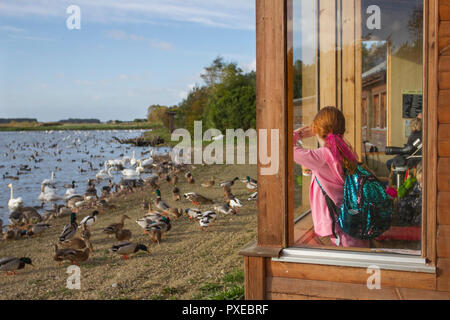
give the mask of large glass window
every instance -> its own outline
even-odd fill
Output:
[[[329,106],[337,107],[345,117],[346,129],[343,139],[354,149],[362,166],[377,177],[387,194],[392,197],[392,221],[388,230],[376,238],[368,240],[346,239],[346,234],[336,239],[324,226],[330,221],[329,211],[319,209],[327,204],[318,198],[324,195],[317,189],[318,177],[322,177],[324,188],[333,193],[340,193],[340,188],[335,186],[338,180],[331,169],[329,176],[324,177],[322,172],[294,163],[293,172],[294,241],[294,245],[320,247],[359,247],[365,250],[400,250],[408,253],[421,254],[422,190],[423,177],[421,172],[423,77],[423,0],[288,0],[289,37],[288,41],[290,114],[294,130],[311,125],[320,110]],[[314,151],[302,156],[316,157],[317,162],[330,161],[321,157],[320,147],[328,148],[326,140],[322,143],[315,136],[302,139],[297,146]]]

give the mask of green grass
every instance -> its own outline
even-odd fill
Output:
[[[224,275],[220,282],[221,283],[211,283],[207,282],[202,286],[201,286],[198,294],[193,298],[196,300],[244,300],[244,272],[240,269],[236,269]]]

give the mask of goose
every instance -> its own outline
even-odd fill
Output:
[[[20,208],[23,204],[23,200],[21,197],[17,198],[14,198],[14,193],[13,186],[12,184],[8,184],[8,186],[11,190],[10,199],[8,202],[8,207],[11,212],[12,212]]]

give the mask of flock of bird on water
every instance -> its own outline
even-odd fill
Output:
[[[120,159],[104,161],[104,168],[97,173],[94,179],[89,179],[87,188],[84,194],[77,193],[74,180],[71,185],[64,185],[66,192],[63,198],[58,195],[53,171],[50,178],[41,182],[41,192],[38,198],[42,205],[35,207],[25,206],[22,197],[14,198],[14,188],[12,182],[8,186],[11,192],[8,206],[10,213],[8,226],[4,226],[0,218],[0,238],[6,241],[39,236],[53,226],[49,223],[52,219],[70,217],[70,223],[66,224],[54,245],[53,259],[61,264],[64,260],[76,265],[89,259],[90,253],[94,250],[90,240],[92,226],[99,220],[99,212],[114,208],[110,201],[113,197],[132,192],[137,188],[149,187],[156,195],[153,209],[152,202],[143,201],[144,216],[135,221],[148,234],[152,243],[159,243],[163,234],[170,230],[172,221],[184,216],[199,223],[200,229],[204,230],[216,220],[218,214],[237,214],[238,209],[243,206],[242,202],[232,194],[231,188],[239,177],[218,184],[223,189],[224,205],[214,205],[214,201],[196,192],[181,193],[177,185],[181,174],[188,184],[194,184],[195,180],[188,166],[176,157],[172,160],[169,154],[155,155],[152,148],[145,159],[136,159],[134,150],[131,157],[125,156]],[[142,250],[148,252],[146,245],[130,241],[132,234],[130,230],[124,228],[125,220],[131,218],[124,213],[120,221],[104,228],[102,232],[110,237],[114,236],[118,242],[112,246],[111,250],[126,259],[132,254]],[[174,201],[180,201],[182,196],[196,206],[210,205],[212,210],[204,211],[197,208],[188,208],[184,209],[171,207],[161,198],[160,183],[172,184],[172,197]],[[4,271],[8,275],[15,275],[17,270],[23,269],[27,264],[32,265],[31,257],[6,257],[0,259],[0,271]],[[257,181],[248,176],[241,180],[251,192],[248,201],[257,199]],[[77,215],[81,209],[92,209],[92,213],[77,221]],[[217,185],[213,176],[211,180],[201,183],[202,188],[210,188]],[[43,208],[44,203],[53,203],[53,210],[46,210],[40,214],[38,210]],[[121,173],[123,179],[118,183],[113,183],[113,172]],[[95,186],[104,180],[110,183],[102,187],[100,197]],[[142,179],[142,173],[150,173],[151,175]],[[53,202],[64,200],[64,205]]]

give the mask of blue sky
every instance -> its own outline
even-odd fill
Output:
[[[182,100],[193,85],[202,83],[200,75],[204,67],[220,54],[226,60],[235,62],[246,71],[255,70],[255,0],[24,0],[0,0],[0,118],[27,117],[37,118],[41,121],[54,121],[70,117],[131,120],[145,117],[147,107],[152,104],[174,105]],[[81,10],[81,30],[70,30],[65,26],[69,15],[65,12],[70,5],[77,5]]]

